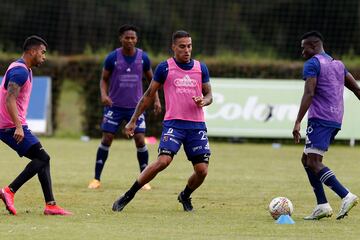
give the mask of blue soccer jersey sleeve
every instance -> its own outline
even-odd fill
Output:
[[[209,78],[210,78],[208,69],[205,63],[199,63],[201,64],[202,78],[202,83],[206,83],[209,82]]]
[[[151,63],[150,59],[147,54],[147,53],[143,51],[142,56],[143,68],[143,72],[146,72],[150,70],[151,68]]]
[[[115,50],[110,53],[109,53],[104,62],[104,69],[108,71],[112,72],[114,68],[116,60],[116,50]]]
[[[23,86],[27,80],[29,75],[29,74],[28,70],[23,67],[18,66],[11,69],[7,72],[6,77],[5,87],[7,88],[8,82],[13,82],[20,86]]]
[[[312,77],[316,77],[319,75],[320,71],[320,64],[319,60],[315,57],[312,57],[304,63],[303,72],[303,79],[305,80],[308,78]]]
[[[162,61],[156,68],[154,74],[153,80],[162,84],[164,84],[165,81],[167,77],[168,71],[168,65],[167,61]]]

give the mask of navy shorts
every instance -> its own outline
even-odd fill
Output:
[[[28,151],[30,147],[39,142],[38,138],[34,135],[32,133],[28,126],[23,126],[24,135],[24,139],[18,144],[17,143],[13,136],[16,128],[0,129],[0,139],[10,147],[17,152],[20,157],[24,156]]]
[[[135,110],[135,109],[131,108],[131,109],[115,107],[114,106],[112,107],[105,107],[104,109],[104,113],[102,122],[101,127],[102,131],[107,132],[109,132],[115,134],[118,130],[120,126],[123,121],[129,122]],[[134,133],[145,133],[146,128],[145,117],[143,113],[137,120],[136,123],[136,127]]]
[[[199,155],[206,154],[210,155],[210,149],[208,140],[207,135],[207,129],[180,129],[168,127],[163,127],[162,135],[160,141],[159,150],[166,150],[176,154],[179,150],[182,144],[184,145],[184,149],[188,159],[191,160],[192,157]]]
[[[339,128],[331,127],[327,127],[315,122],[308,121],[308,126],[306,132],[305,148],[313,148],[318,149],[323,151],[327,151],[329,146],[333,141],[335,137],[340,129]]]

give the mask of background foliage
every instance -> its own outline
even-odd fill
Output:
[[[7,52],[18,51],[25,37],[32,34],[39,34],[49,41],[50,50],[65,55],[83,53],[85,49],[99,50],[105,48],[109,50],[117,45],[117,30],[120,25],[126,23],[133,23],[140,27],[140,47],[152,53],[168,53],[171,33],[178,29],[188,30],[192,35],[195,41],[195,50],[197,54],[214,55],[225,52],[236,52],[242,54],[249,52],[274,55],[283,58],[297,58],[299,53],[299,38],[304,32],[315,29],[321,31],[325,36],[327,45],[333,54],[339,56],[350,53],[359,55],[360,49],[360,31],[359,16],[360,12],[359,1],[355,0],[340,1],[332,0],[275,0],[271,1],[263,0],[203,0],[193,1],[169,0],[56,0],[49,1],[45,0],[28,1],[20,0],[2,0],[0,11],[0,50]]]

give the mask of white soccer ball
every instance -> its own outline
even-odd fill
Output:
[[[277,197],[273,199],[272,200],[269,205],[269,211],[272,217],[276,220],[282,215],[291,215],[293,212],[293,205],[291,201],[288,198],[284,197]]]

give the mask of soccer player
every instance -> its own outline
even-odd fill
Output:
[[[10,214],[16,215],[17,212],[14,206],[14,196],[21,186],[37,174],[41,185],[45,200],[45,206],[44,215],[71,215],[72,213],[58,206],[55,201],[53,194],[50,173],[50,158],[42,146],[37,137],[32,134],[27,125],[26,117],[33,81],[32,72],[31,68],[40,66],[45,60],[45,55],[48,45],[42,38],[33,35],[27,38],[23,45],[23,54],[21,58],[10,64],[5,74],[0,87],[0,139],[10,147],[16,151],[20,157],[26,156],[30,161],[22,172],[17,176],[13,182],[0,190],[0,196]]]
[[[127,192],[114,202],[112,209],[115,211],[121,211],[134,197],[137,191],[145,184],[152,180],[158,173],[166,168],[172,161],[175,155],[183,144],[188,160],[192,163],[194,171],[188,180],[186,187],[178,196],[178,200],[183,206],[184,211],[192,211],[193,209],[190,196],[192,192],[198,188],[203,182],[207,175],[210,152],[206,126],[204,120],[204,116],[203,107],[212,103],[212,94],[208,70],[205,64],[191,58],[192,46],[192,40],[190,34],[185,31],[180,30],[172,34],[172,48],[174,56],[159,64],[156,69],[153,80],[141,99],[130,121],[125,128],[128,136],[133,136],[136,125],[136,120],[150,105],[154,100],[156,92],[162,85],[164,91],[166,111],[163,123],[163,129],[158,151],[159,153],[157,160],[149,165],[139,176],[132,186]]]
[[[123,121],[129,121],[143,93],[142,79],[144,74],[149,83],[153,76],[149,56],[142,50],[135,47],[138,40],[138,31],[137,27],[130,25],[124,25],[119,28],[119,40],[122,47],[115,50],[110,53],[105,60],[100,83],[101,100],[104,105],[104,113],[102,125],[102,139],[97,151],[95,166],[95,178],[89,183],[88,188],[93,189],[99,188],[101,184],[100,180],[104,165],[108,157],[108,152],[117,131]],[[143,114],[138,116],[136,123],[137,126],[135,130],[134,138],[137,151],[137,157],[141,173],[148,164],[149,155],[147,147],[145,143],[145,118]],[[154,109],[155,113],[161,113],[161,103],[156,92],[154,104]],[[151,186],[148,184],[143,186],[143,189],[150,190]]]
[[[351,209],[358,203],[358,197],[352,193],[338,181],[333,171],[323,164],[323,156],[326,151],[341,127],[344,109],[343,102],[343,97],[344,85],[350,90],[360,99],[360,89],[351,73],[347,71],[344,65],[341,61],[334,59],[325,52],[323,46],[323,37],[318,31],[311,31],[303,35],[301,39],[302,55],[306,60],[303,71],[303,78],[305,82],[304,92],[301,100],[301,104],[293,130],[293,135],[295,143],[299,143],[301,138],[300,131],[301,121],[308,110],[308,124],[306,132],[305,148],[301,160],[314,191],[317,201],[317,205],[311,214],[303,219],[308,220],[318,220],[325,217],[331,217],[333,212],[331,207],[327,200],[323,187],[324,184],[334,191],[342,200],[340,210],[336,219],[341,219],[346,216]]]

